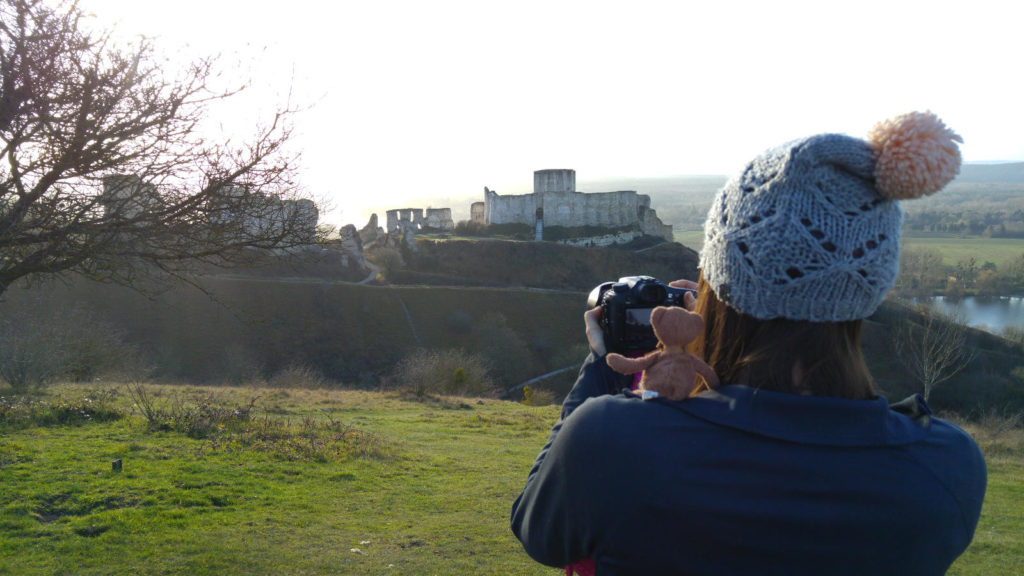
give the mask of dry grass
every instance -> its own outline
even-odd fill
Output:
[[[1019,412],[1006,413],[991,409],[977,417],[970,419],[963,418],[956,415],[942,415],[967,431],[975,439],[990,464],[1001,459],[1014,459],[1019,460],[1024,457],[1024,413]]]

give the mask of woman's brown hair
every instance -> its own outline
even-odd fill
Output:
[[[716,373],[723,384],[738,384],[773,391],[859,399],[866,399],[875,395],[872,380],[862,355],[860,346],[861,320],[831,323],[819,323],[781,319],[760,320],[741,313],[722,302],[702,277],[699,282],[696,310],[705,320],[705,334],[691,344],[690,351],[707,362]]]

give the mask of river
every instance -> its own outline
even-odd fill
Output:
[[[930,301],[932,309],[948,314],[957,314],[960,320],[969,326],[985,329],[999,335],[1007,326],[1015,326],[1024,329],[1024,297],[1007,297],[985,298],[967,297],[957,300],[950,300],[943,297],[932,297]]]

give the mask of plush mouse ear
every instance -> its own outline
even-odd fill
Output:
[[[896,200],[917,198],[938,192],[960,172],[961,156],[957,143],[963,143],[962,138],[951,130],[932,112],[911,112],[878,123],[869,131],[868,140],[875,150],[877,155],[875,170],[876,187],[882,195]]]

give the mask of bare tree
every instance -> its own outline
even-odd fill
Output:
[[[967,347],[967,329],[955,315],[946,315],[929,309],[923,305],[916,309],[919,322],[913,322],[911,313],[906,314],[904,318],[898,322],[898,327],[893,334],[894,347],[901,361],[922,386],[924,399],[927,401],[935,387],[953,377],[969,364],[976,355],[976,349]]]
[[[901,251],[899,274],[896,281],[896,288],[902,295],[910,297],[924,297],[945,286],[946,275],[943,269],[941,254],[937,250],[931,249],[907,248]]]
[[[254,125],[251,140],[239,143],[206,141],[199,127],[212,104],[229,98],[245,87],[218,90],[214,58],[199,59],[178,73],[165,71],[147,38],[116,46],[110,31],[90,30],[76,0],[5,0],[0,3],[0,259],[0,295],[18,278],[73,272],[100,279],[132,283],[145,271],[182,272],[198,262],[228,265],[244,260],[250,248],[287,248],[310,242],[316,226],[316,207],[311,201],[298,199],[300,189],[294,179],[294,158],[283,150],[290,136],[290,108],[279,109],[265,125]]]

